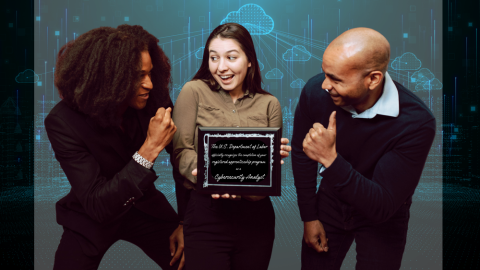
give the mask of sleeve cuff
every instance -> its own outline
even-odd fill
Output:
[[[301,218],[303,222],[313,221],[314,220],[319,220],[319,219],[317,215],[316,210],[314,212],[316,213],[301,213]]]
[[[149,188],[149,187],[158,177],[153,169],[148,169],[137,163],[135,160],[131,159],[129,163],[127,165],[127,172],[130,176],[134,176],[136,177],[132,177],[132,179],[138,187],[140,190],[144,191]]]
[[[341,155],[337,153],[337,156],[333,163],[327,168],[326,168],[319,174],[323,177],[322,181],[326,181],[329,185],[333,185],[341,183],[347,180],[351,171],[352,167],[350,163],[345,160]]]

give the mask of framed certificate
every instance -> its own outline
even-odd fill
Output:
[[[265,128],[243,127],[239,128],[229,127],[199,127],[198,135],[197,168],[197,192],[212,194],[254,195],[281,196],[281,178],[280,149],[282,132],[281,128]]]

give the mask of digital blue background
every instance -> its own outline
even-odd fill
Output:
[[[89,30],[101,26],[117,26],[121,24],[138,24],[160,39],[159,43],[173,64],[172,75],[174,83],[171,95],[174,102],[185,81],[191,79],[200,65],[203,47],[210,31],[223,21],[234,21],[244,24],[252,33],[259,61],[264,65],[262,72],[265,89],[275,95],[282,103],[284,120],[284,137],[291,138],[294,110],[302,87],[309,78],[320,72],[323,53],[328,43],[345,30],[360,26],[373,28],[385,35],[391,44],[392,52],[389,72],[392,77],[419,95],[437,116],[438,131],[441,130],[442,100],[441,93],[442,61],[441,26],[441,3],[433,1],[421,4],[411,1],[258,1],[253,3],[237,1],[54,1],[43,0],[35,4],[35,57],[36,85],[35,144],[35,267],[49,269],[63,229],[55,223],[54,203],[69,191],[70,185],[55,159],[43,127],[44,116],[60,100],[53,85],[53,71],[56,54],[61,46]],[[430,155],[420,184],[414,197],[408,243],[403,264],[405,269],[437,269],[441,264],[441,165],[441,133],[439,132]],[[282,196],[272,198],[276,212],[276,237],[270,269],[297,269],[300,265],[300,243],[304,226],[299,217],[289,159],[282,169],[283,180]],[[155,264],[136,247],[126,242],[118,242],[109,250],[101,264],[101,269],[114,269],[127,265],[133,268],[152,268]],[[154,168],[159,175],[156,185],[175,206],[174,188],[168,156],[162,153]],[[344,263],[344,269],[353,269],[355,263],[353,246]]]
[[[28,189],[20,188],[31,186],[32,181],[25,172],[35,168],[35,266],[39,269],[51,269],[53,256],[61,234],[61,227],[55,223],[54,203],[68,192],[69,186],[53,155],[43,128],[43,118],[59,99],[53,86],[53,70],[56,52],[66,42],[93,28],[101,26],[116,26],[124,23],[141,25],[160,39],[160,43],[173,64],[173,75],[175,86],[172,90],[172,99],[176,97],[183,84],[193,76],[200,62],[196,53],[208,36],[210,30],[217,26],[230,13],[251,2],[261,7],[274,23],[273,30],[266,35],[253,36],[258,56],[264,67],[262,74],[264,86],[282,102],[284,117],[284,136],[291,138],[292,114],[303,82],[321,71],[321,60],[325,46],[340,33],[350,28],[361,26],[374,28],[387,37],[392,48],[390,75],[422,98],[437,117],[438,133],[414,198],[409,234],[402,269],[440,269],[442,246],[442,157],[449,161],[443,168],[460,176],[445,178],[449,183],[443,194],[445,200],[455,202],[458,218],[462,216],[459,207],[478,200],[478,177],[469,161],[473,159],[459,152],[467,141],[475,150],[475,140],[469,140],[470,133],[478,134],[473,123],[478,120],[478,95],[469,96],[470,105],[460,101],[469,93],[467,85],[478,88],[476,64],[476,20],[459,14],[456,1],[447,1],[444,11],[439,1],[332,1],[126,1],[31,1],[35,28],[35,65],[26,65],[31,52],[17,53],[14,58],[18,63],[14,86],[19,86],[30,80],[34,88],[36,108],[34,122],[19,114],[19,99],[13,94],[2,100],[3,122],[12,130],[5,130],[5,135],[14,134],[1,142],[15,153],[28,152],[33,146],[36,161],[22,162],[20,170],[2,170],[2,201],[13,201],[29,196]],[[298,269],[302,224],[299,217],[290,164],[288,160],[283,167],[283,180],[282,197],[273,198],[276,214],[276,240],[270,269]],[[119,242],[110,249],[101,265],[101,269],[116,269],[120,267],[147,269],[155,265],[139,249],[125,242]],[[173,183],[166,155],[161,155],[154,167],[160,176],[156,183],[174,205]],[[448,78],[448,89],[443,89],[442,56],[447,55],[449,60],[460,62],[456,78]],[[449,41],[466,40],[458,50],[442,51],[442,27],[453,27],[447,32]],[[478,237],[468,228],[475,228],[473,223],[462,227],[459,223],[457,230],[466,238]],[[307,52],[301,61],[289,61],[287,51],[293,48],[299,52]],[[355,260],[353,246],[343,265],[343,269],[353,269]],[[15,37],[22,37],[22,31],[13,19],[6,24],[15,31]],[[474,30],[475,35],[466,38],[467,33],[459,36],[459,29]],[[19,140],[19,134],[34,133],[34,138]],[[7,162],[18,157],[13,154],[2,158]],[[442,25],[442,11],[448,20],[448,26]],[[23,28],[23,35],[31,34],[27,28]],[[281,80],[269,77],[281,74]],[[442,153],[442,140],[445,146]],[[442,126],[442,117],[446,124]]]

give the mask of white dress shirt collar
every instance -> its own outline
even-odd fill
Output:
[[[381,96],[374,105],[370,108],[359,114],[356,111],[351,105],[346,106],[342,106],[343,109],[351,113],[353,118],[361,118],[370,119],[374,117],[378,114],[387,116],[396,117],[399,115],[399,100],[398,91],[395,85],[387,71],[385,74],[385,82],[383,92]]]

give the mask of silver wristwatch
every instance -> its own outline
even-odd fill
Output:
[[[151,162],[146,159],[139,154],[137,150],[134,155],[132,157],[135,161],[144,167],[148,169],[151,169],[153,166],[155,164]]]

